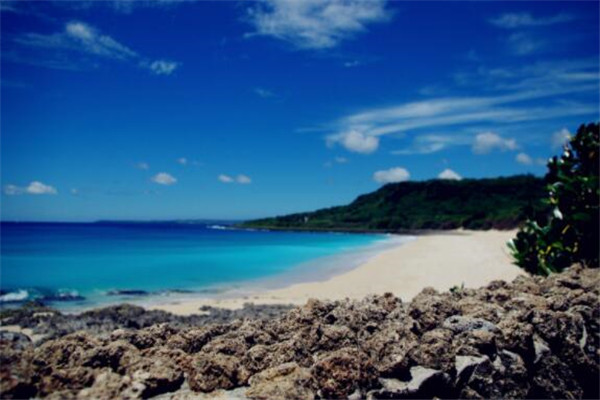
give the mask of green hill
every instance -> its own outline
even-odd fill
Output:
[[[388,184],[371,193],[360,196],[349,205],[326,208],[320,210],[243,222],[242,226],[256,228],[316,230],[356,230],[391,231],[434,229],[454,229],[462,227],[469,229],[508,229],[516,227],[525,217],[527,210],[542,208],[540,199],[545,196],[544,181],[531,175],[516,176],[488,179],[466,179],[459,181],[443,180],[439,179],[419,182],[407,182]]]

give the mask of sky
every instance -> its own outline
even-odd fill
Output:
[[[14,2],[2,0],[0,93],[1,219],[24,221],[91,221],[101,219],[153,220],[162,219],[242,219],[284,214],[344,204],[391,181],[479,178],[529,173],[543,176],[547,159],[561,152],[561,146],[580,124],[599,120],[599,3],[595,1],[482,2],[334,1],[313,0],[295,1],[82,1]]]

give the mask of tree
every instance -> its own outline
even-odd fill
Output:
[[[532,274],[548,275],[554,272],[559,272],[575,263],[580,263],[586,267],[598,267],[599,240],[599,204],[600,200],[599,177],[599,158],[600,154],[599,123],[580,126],[575,136],[565,145],[563,154],[559,157],[553,157],[548,163],[548,171],[545,178],[547,184],[548,196],[546,202],[550,205],[552,212],[544,222],[530,218],[525,222],[509,245],[516,264]]]

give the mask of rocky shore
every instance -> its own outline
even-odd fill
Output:
[[[600,342],[599,275],[597,270],[584,270],[576,266],[561,274],[546,278],[522,276],[511,283],[496,281],[478,290],[456,288],[443,294],[426,288],[408,304],[390,294],[355,300],[329,302],[312,300],[298,309],[283,306],[259,310],[248,304],[243,312],[206,309],[202,315],[183,317],[160,311],[147,311],[131,306],[110,307],[73,317],[34,307],[2,313],[2,325],[17,324],[45,336],[34,344],[24,334],[4,332],[0,335],[0,398],[149,398],[193,398],[201,393],[222,393],[226,396],[257,399],[372,398],[599,398]]]

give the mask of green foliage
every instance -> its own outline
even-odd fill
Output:
[[[577,261],[587,267],[598,267],[599,225],[599,153],[600,145],[598,124],[589,124],[580,127],[575,135],[565,147],[562,156],[552,158],[548,164],[548,172],[545,178],[547,184],[548,198],[546,202],[551,208],[552,212],[545,221],[536,221],[531,218],[526,221],[517,234],[516,238],[509,243],[516,264],[532,274],[547,275],[554,272],[559,272]]]
[[[296,214],[245,222],[243,226],[276,229],[384,231],[391,232],[428,229],[455,229],[459,228],[474,229],[508,229],[516,227],[529,213],[538,212],[544,207],[539,200],[544,196],[544,183],[542,179],[527,175],[502,178],[486,179],[466,179],[461,181],[439,180],[439,179],[420,182],[405,182],[386,185],[374,192],[360,196],[349,205],[318,210],[314,212]]]

